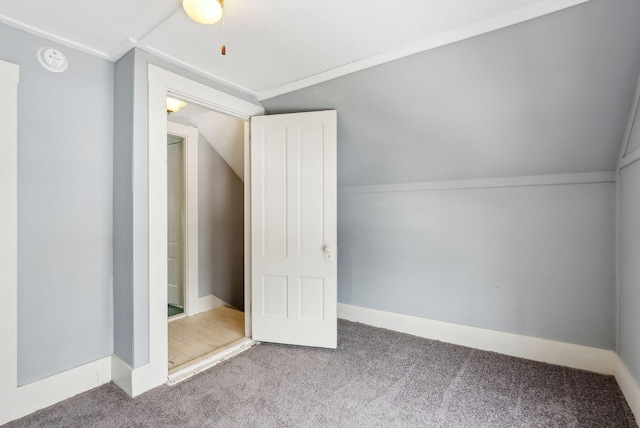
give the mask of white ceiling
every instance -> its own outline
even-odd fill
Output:
[[[518,23],[589,0],[398,0],[392,2],[364,0],[341,1],[337,0],[310,1],[290,0],[225,0],[227,56],[221,56],[222,25],[204,26],[191,21],[182,10],[180,0],[6,0],[0,3],[0,21],[114,61],[135,46],[263,99],[275,96],[409,55]]]

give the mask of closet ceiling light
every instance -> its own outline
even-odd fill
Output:
[[[166,101],[167,105],[166,104],[166,109],[168,113],[173,113],[177,112],[185,106],[187,105],[187,103],[176,99],[175,98],[167,97]]]

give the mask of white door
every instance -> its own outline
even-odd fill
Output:
[[[337,347],[337,252],[336,121],[337,111],[315,112],[253,117],[251,121],[252,275],[252,318],[253,340],[332,348]]]
[[[168,303],[175,306],[184,307],[184,268],[183,233],[184,181],[183,138],[168,135],[167,158],[167,171],[168,239]]]

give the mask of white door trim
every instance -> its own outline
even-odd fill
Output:
[[[148,149],[149,207],[148,213],[149,247],[149,363],[134,370],[141,375],[132,377],[130,395],[136,395],[166,382],[168,374],[167,349],[167,295],[166,291],[167,275],[167,225],[166,138],[167,130],[166,107],[166,96],[170,94],[176,97],[247,121],[251,116],[264,114],[264,108],[230,95],[153,65],[148,65],[149,93],[148,97],[149,131]],[[246,256],[250,248],[250,212],[245,204],[245,270],[247,265]],[[251,283],[245,277],[245,300],[250,297]],[[250,189],[250,177],[246,174],[244,184],[245,198]],[[250,305],[245,310],[245,322],[250,323]],[[245,146],[245,157],[249,152]]]
[[[19,80],[19,65],[0,60],[0,117],[0,149],[3,153],[0,157],[0,219],[0,282],[2,286],[4,307],[0,314],[0,342],[4,348],[0,353],[0,425],[13,419],[16,412],[18,386],[17,385],[17,87]]]
[[[250,169],[251,163],[251,151],[250,144],[251,140],[250,133],[250,121],[246,120],[244,126],[244,221],[244,302],[245,324],[245,337],[253,338],[251,313],[252,307],[252,277],[251,272],[252,270],[251,245],[251,173]]]
[[[198,311],[198,220],[198,146],[199,134],[197,128],[168,121],[167,126],[168,134],[184,138],[184,157],[185,193],[184,208],[185,217],[184,244],[184,264],[185,304],[184,313],[188,316],[195,315]]]

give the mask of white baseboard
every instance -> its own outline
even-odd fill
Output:
[[[366,308],[345,304],[338,304],[338,317],[344,319],[426,338],[527,359],[609,375],[613,375],[616,355],[614,351],[514,334],[434,320]]]
[[[636,420],[640,420],[640,387],[629,371],[621,357],[616,354],[615,377],[617,382],[624,396],[636,419]]]
[[[151,364],[146,364],[137,368],[133,368],[119,358],[115,354],[111,356],[111,369],[113,382],[131,397],[135,397],[145,392],[163,384],[167,381],[168,377],[154,377],[152,371]]]
[[[130,396],[132,396],[132,374],[134,370],[133,368],[123,361],[117,356],[114,353],[111,357],[111,368],[112,378],[113,382]]]
[[[234,306],[212,294],[202,297],[198,298],[198,307],[197,313],[202,313],[214,309],[218,307],[228,307],[235,308]]]
[[[4,404],[0,402],[0,425],[25,416],[29,414],[109,382],[111,378],[111,357],[109,356],[40,380],[16,388],[11,408],[4,408]]]

